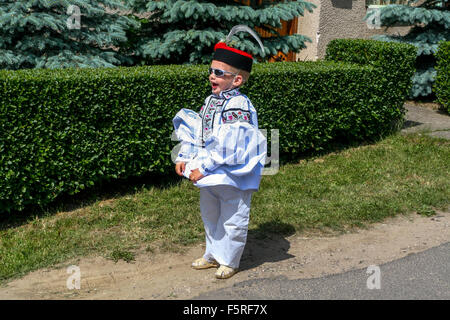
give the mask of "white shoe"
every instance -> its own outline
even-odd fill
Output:
[[[202,257],[203,258],[196,259],[191,265],[191,267],[198,270],[199,269],[215,268],[219,267],[219,264],[215,261],[209,261]]]
[[[221,265],[215,274],[216,278],[221,279],[225,279],[229,278],[238,272],[238,269],[236,269],[223,265]]]

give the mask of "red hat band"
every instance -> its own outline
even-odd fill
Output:
[[[250,72],[252,67],[253,59],[252,55],[248,54],[248,53],[238,49],[227,46],[225,42],[220,42],[215,45],[214,49],[214,53],[213,60],[221,61],[230,65],[238,69],[241,69]]]

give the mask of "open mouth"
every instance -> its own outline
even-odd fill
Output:
[[[214,89],[218,88],[218,83],[214,82],[211,82],[212,89]]]

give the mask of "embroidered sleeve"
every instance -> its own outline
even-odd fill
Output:
[[[236,108],[232,108],[234,109],[229,109],[225,110],[222,114],[222,122],[225,123],[233,123],[239,121],[247,122],[250,123],[251,115],[252,114],[248,111],[243,109]]]
[[[240,95],[240,96],[233,97],[224,109],[222,113],[222,123],[226,123],[245,122],[252,124],[252,115],[250,111],[250,103],[248,99],[244,96]]]

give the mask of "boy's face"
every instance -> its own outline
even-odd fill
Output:
[[[209,80],[212,88],[212,92],[219,96],[220,92],[228,90],[232,88],[239,87],[242,83],[242,76],[238,74],[237,76],[229,73],[225,73],[224,76],[218,77],[212,72],[209,76]],[[238,70],[223,62],[215,60],[213,60],[211,64],[211,68],[220,69],[226,71],[231,72],[236,74]]]

